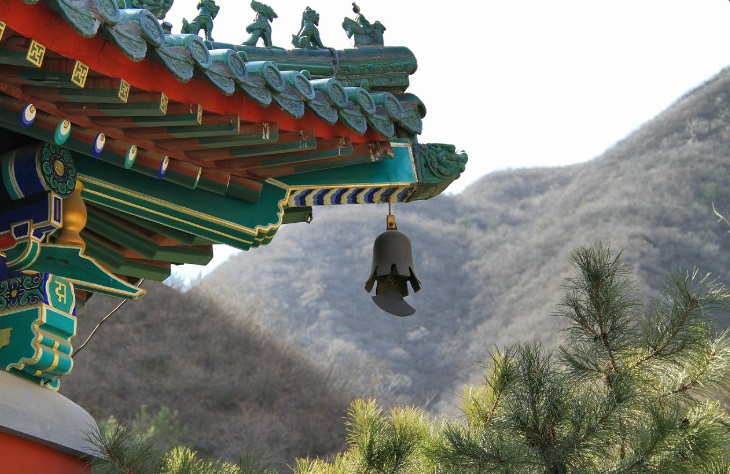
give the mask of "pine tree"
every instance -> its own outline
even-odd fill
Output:
[[[565,294],[554,316],[567,320],[565,343],[550,351],[536,343],[523,343],[495,350],[489,355],[483,383],[464,388],[462,409],[465,417],[459,420],[431,420],[420,408],[395,408],[385,413],[375,401],[354,400],[346,417],[348,450],[328,460],[300,458],[291,469],[297,474],[479,474],[484,473],[523,474],[670,474],[679,473],[730,474],[729,451],[730,419],[718,399],[727,393],[730,346],[726,331],[717,333],[715,317],[730,309],[730,290],[708,276],[693,272],[670,275],[655,301],[644,305],[627,267],[605,246],[577,248],[570,258],[576,274],[566,282]],[[118,429],[99,434],[94,438],[105,463],[98,472],[153,473],[247,473],[274,474],[275,468],[254,457],[235,464],[199,460],[191,450],[177,447],[163,457],[153,455],[144,435],[136,445],[125,431]]]
[[[555,316],[568,319],[565,343],[551,352],[536,343],[515,345],[490,353],[484,384],[465,388],[463,400],[464,420],[435,422],[413,431],[413,438],[393,443],[396,416],[383,416],[373,402],[355,402],[349,412],[350,449],[330,462],[302,460],[297,467],[299,474],[352,473],[524,473],[557,474],[580,473],[728,473],[728,416],[715,398],[726,387],[730,356],[727,332],[715,333],[713,317],[729,308],[730,294],[724,286],[696,272],[670,276],[656,301],[643,306],[626,266],[605,247],[598,245],[592,248],[578,248],[570,257],[577,274],[567,281],[565,294]],[[405,451],[412,458],[396,469],[394,462],[403,451],[402,444],[410,447]]]

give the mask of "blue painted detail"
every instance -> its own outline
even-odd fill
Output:
[[[365,193],[365,195],[364,199],[366,203],[375,203],[374,195],[383,188],[372,188]]]
[[[20,122],[23,127],[28,127],[33,124],[36,118],[37,114],[37,110],[33,104],[28,104],[23,107],[20,113]]]
[[[396,192],[396,188],[387,188],[381,195],[381,202],[389,202],[392,195],[392,194]]]
[[[321,188],[305,189],[295,190],[289,198],[289,205],[299,207],[303,206],[322,205],[331,205],[377,203],[384,203],[393,201],[398,202],[403,202],[408,199],[413,192],[413,187],[409,186],[378,186],[374,187],[338,188],[333,189],[328,187]]]
[[[350,204],[357,204],[358,202],[357,198],[364,190],[365,192],[365,188],[353,188],[347,197],[347,203]]]
[[[412,192],[412,188],[406,188],[401,191],[398,195],[397,200],[399,202],[404,202],[405,200],[410,194]]]
[[[30,233],[31,227],[29,222],[24,222],[13,225],[11,229],[11,233],[16,240],[27,237]]]
[[[29,196],[47,191],[42,180],[39,178],[37,168],[36,150],[23,149],[14,154],[8,163],[9,171],[16,180],[19,188],[15,190],[19,194],[19,198]]]
[[[323,189],[318,191],[314,194],[312,202],[317,205],[323,205],[325,204],[324,200],[325,196],[329,193],[330,189]]]
[[[57,195],[52,195],[53,207],[53,211],[52,220],[61,227],[62,221],[62,198]]]
[[[92,156],[96,157],[100,156],[105,146],[106,141],[104,133],[100,133],[96,135],[92,148]]]
[[[332,195],[331,200],[331,204],[341,204],[341,202],[342,196],[349,190],[346,188],[342,188],[335,191]]]
[[[47,143],[39,146],[35,145],[18,149],[13,152],[0,163],[0,168],[5,194],[13,201],[36,195],[45,195],[49,190],[63,197],[70,195],[74,190],[76,183],[76,175],[75,166],[69,152],[53,144]]]
[[[0,213],[0,234],[12,231],[14,238],[19,238],[26,237],[32,232],[33,236],[39,239],[49,232],[61,227],[61,220],[60,215],[62,211],[60,201],[60,197],[52,193],[47,193],[43,200],[36,196],[13,202],[14,206]],[[29,220],[33,221],[33,229],[30,228]]]
[[[306,197],[314,191],[310,189],[311,190],[305,190],[301,192],[296,196],[295,201],[295,205],[298,207],[302,207],[306,206]]]
[[[158,179],[162,179],[167,170],[167,169],[169,162],[169,158],[167,157],[166,156],[160,164],[158,171],[158,176],[157,174]]]

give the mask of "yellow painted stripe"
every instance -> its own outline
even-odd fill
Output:
[[[84,181],[114,190],[138,199],[151,202],[163,207],[169,208],[184,214],[188,214],[203,220],[236,230],[250,235],[255,240],[261,231],[267,233],[280,227],[283,218],[285,199],[281,199],[278,203],[279,212],[277,214],[278,220],[277,224],[270,224],[266,226],[256,226],[254,230],[234,223],[205,214],[155,198],[147,196],[86,176],[80,176]],[[83,193],[96,195],[129,206],[193,227],[243,243],[252,244],[254,240],[248,240],[173,216],[172,215],[149,209],[140,205],[134,204],[96,190],[85,188]]]

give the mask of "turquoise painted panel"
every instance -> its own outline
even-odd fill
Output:
[[[281,224],[287,196],[287,189],[268,183],[264,183],[258,203],[250,203],[198,189],[189,189],[137,173],[127,171],[81,155],[75,155],[75,159],[80,179],[84,184],[83,199],[99,204],[183,231],[242,249],[268,242]]]
[[[283,183],[292,187],[300,188],[304,187],[347,186],[357,185],[374,186],[410,185],[418,182],[413,162],[409,140],[391,140],[392,148],[395,156],[391,159],[338,168],[299,174],[277,179]]]
[[[17,309],[0,312],[0,369],[8,371],[39,384],[55,390],[58,388],[58,379],[71,371],[73,367],[71,339],[76,333],[76,317],[50,307],[43,303],[39,303]]]

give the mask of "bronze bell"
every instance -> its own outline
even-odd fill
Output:
[[[397,316],[408,316],[415,313],[415,309],[408,304],[404,299],[409,294],[407,284],[409,280],[414,292],[418,292],[420,288],[420,282],[415,274],[412,256],[411,243],[407,236],[397,230],[394,216],[389,214],[387,218],[387,230],[379,235],[374,241],[372,269],[369,278],[364,286],[367,292],[371,291],[377,280],[376,295],[371,298],[382,310]]]

